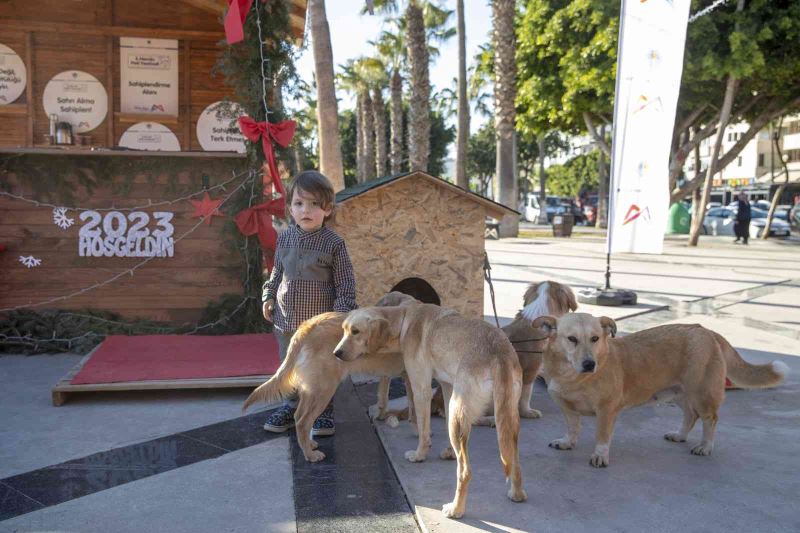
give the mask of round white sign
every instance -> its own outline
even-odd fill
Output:
[[[204,151],[232,151],[242,153],[246,151],[246,139],[239,130],[237,119],[244,114],[244,110],[237,104],[226,104],[222,102],[215,102],[207,107],[201,114],[197,122],[197,138]]]
[[[46,85],[43,96],[43,105],[47,115],[56,114],[59,122],[67,122],[71,124],[74,133],[81,133],[91,131],[100,125],[107,115],[108,103],[107,93],[101,82],[89,73],[78,71],[64,71],[53,77]]]
[[[122,135],[119,144],[120,146],[138,150],[159,151],[181,151],[179,140],[176,135],[167,127],[161,124],[154,122],[141,122],[133,125],[126,130]]]
[[[26,86],[26,69],[23,60],[10,48],[0,43],[0,105],[12,104],[24,91]]]

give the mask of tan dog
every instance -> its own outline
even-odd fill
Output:
[[[572,449],[576,444],[580,429],[580,416],[597,416],[596,445],[590,460],[591,466],[604,467],[609,464],[609,449],[616,417],[622,410],[654,401],[672,401],[681,407],[684,415],[681,430],[663,436],[672,442],[684,442],[699,417],[703,422],[702,442],[690,450],[694,455],[708,455],[712,453],[719,408],[724,400],[726,375],[738,386],[744,388],[765,388],[781,384],[789,368],[779,361],[763,365],[753,365],[746,362],[722,336],[699,325],[666,325],[644,330],[615,340],[616,323],[608,317],[597,318],[585,313],[566,314],[558,320],[550,316],[538,319],[532,324],[550,335],[544,358],[544,373],[549,378],[548,391],[566,417],[568,429],[567,435],[550,443],[551,447],[561,450]]]
[[[301,325],[292,338],[285,358],[275,375],[253,391],[243,404],[243,411],[256,402],[270,402],[285,398],[296,392],[299,400],[294,416],[298,443],[307,461],[316,462],[325,458],[324,453],[316,449],[318,444],[309,436],[313,423],[329,403],[341,381],[351,373],[363,373],[382,376],[400,376],[404,368],[402,356],[398,353],[380,352],[347,363],[333,356],[334,349],[341,338],[342,328],[346,313],[325,313],[308,320]]]
[[[530,284],[523,297],[523,309],[518,312],[513,322],[502,328],[515,348],[523,373],[523,385],[519,405],[520,416],[524,418],[540,418],[541,412],[531,407],[531,399],[535,380],[542,365],[542,354],[548,338],[538,330],[533,328],[532,323],[538,317],[548,315],[558,317],[577,309],[577,302],[574,294],[569,286],[550,280]],[[411,415],[405,410],[394,412],[387,411],[389,378],[382,378],[378,390],[378,419],[382,420],[389,416],[394,415],[401,419],[408,417],[413,422],[413,402],[409,400],[409,405],[412,409]],[[441,389],[437,389],[432,399],[431,408],[432,414],[444,415],[444,402]],[[416,299],[394,292],[381,299],[382,305],[400,305],[398,298],[405,296],[404,304]],[[477,425],[494,426],[494,416],[484,416],[475,421]],[[410,388],[407,386],[408,393],[411,394]]]
[[[523,488],[518,451],[519,422],[518,405],[521,390],[522,372],[512,345],[502,332],[481,320],[464,318],[451,310],[434,305],[421,303],[394,307],[372,307],[352,311],[342,325],[344,334],[334,353],[341,360],[353,361],[381,349],[388,351],[400,350],[413,393],[419,439],[417,449],[405,453],[406,458],[413,462],[424,461],[431,446],[430,427],[431,378],[435,377],[442,385],[448,421],[449,436],[452,447],[443,451],[442,458],[452,458],[453,449],[457,460],[457,487],[453,502],[445,505],[442,510],[446,516],[456,518],[463,516],[471,473],[467,450],[472,425],[493,398],[496,416],[499,447],[505,474],[512,484],[507,496],[514,501],[522,501],[528,498]]]
[[[531,401],[534,383],[542,365],[543,351],[547,343],[547,336],[542,334],[540,330],[534,328],[532,324],[535,319],[541,316],[553,316],[557,318],[577,309],[578,305],[573,292],[569,286],[550,280],[539,283],[534,283],[529,286],[524,295],[524,308],[516,314],[514,321],[502,328],[515,348],[523,373],[523,386],[519,404],[519,415],[524,418],[541,418],[541,411],[531,408]],[[479,418],[478,425],[494,425],[494,418],[489,416]]]

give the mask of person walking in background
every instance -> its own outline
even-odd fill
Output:
[[[734,243],[738,243],[740,239],[743,240],[743,244],[747,245],[749,238],[749,227],[751,219],[751,210],[750,203],[745,192],[741,191],[738,195],[738,206],[736,216],[736,221],[734,227],[736,238]]]

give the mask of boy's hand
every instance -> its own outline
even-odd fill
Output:
[[[272,321],[272,315],[274,304],[274,300],[270,299],[263,303],[262,311],[263,315],[266,320],[271,323]]]

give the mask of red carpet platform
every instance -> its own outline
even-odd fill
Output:
[[[274,374],[279,366],[277,342],[272,334],[251,334],[245,335],[205,336],[158,335],[140,336],[109,336],[103,341],[70,382],[74,385],[158,380],[172,380],[245,376],[261,376]]]
[[[276,372],[279,366],[277,342],[272,334],[250,334],[222,336],[189,336],[167,335],[143,336],[109,336],[65,375],[52,389],[52,404],[59,406],[75,393],[183,389],[251,388],[259,385]]]

